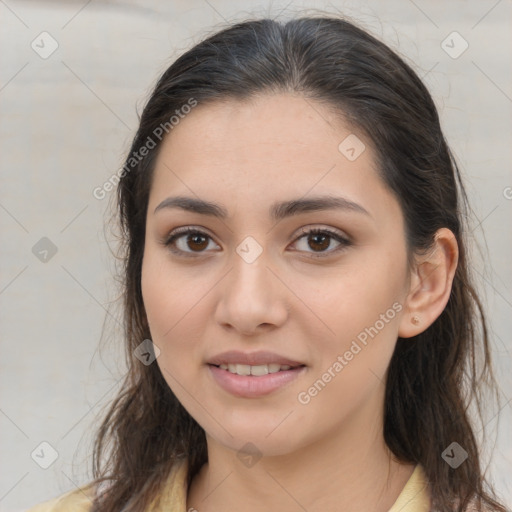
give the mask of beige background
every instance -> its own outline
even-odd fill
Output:
[[[91,192],[118,170],[137,125],[137,113],[158,76],[178,54],[224,23],[245,18],[247,14],[290,16],[303,7],[340,11],[354,18],[405,56],[425,80],[439,106],[445,133],[463,170],[474,209],[471,238],[483,247],[475,253],[475,277],[485,293],[503,407],[499,424],[494,410],[488,418],[490,448],[498,435],[490,472],[500,492],[512,505],[512,426],[511,329],[512,325],[511,254],[512,177],[511,172],[511,0],[431,1],[422,0],[305,2],[255,2],[227,0],[151,1],[44,1],[0,0],[2,63],[0,69],[0,155],[2,182],[0,193],[1,260],[0,279],[1,350],[0,367],[0,511],[18,511],[89,481],[88,459],[95,416],[115,393],[122,366],[121,350],[115,346],[119,311],[113,303],[118,294],[112,277],[114,262],[108,244],[115,250],[114,235],[102,227],[110,214],[109,199],[96,200]],[[101,354],[97,350],[105,317],[110,348]],[[460,35],[450,35],[451,56],[443,50],[442,41],[455,31]],[[51,462],[54,449],[59,457],[45,470],[41,466]],[[466,44],[468,49],[453,59]]]

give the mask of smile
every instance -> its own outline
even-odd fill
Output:
[[[291,365],[269,364],[256,365],[238,364],[221,364],[219,365],[214,365],[219,368],[227,371],[234,374],[245,376],[261,376],[266,375],[270,373],[276,373],[280,371],[284,371],[292,369]]]
[[[292,367],[289,365],[281,365],[276,363],[256,365],[234,364],[230,364],[217,365],[211,364],[207,365],[214,382],[218,385],[225,391],[237,397],[246,398],[257,398],[274,392],[285,387],[307,371],[306,365]]]

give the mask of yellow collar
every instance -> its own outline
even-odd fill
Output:
[[[180,512],[187,512],[186,505],[188,491],[187,482],[188,460],[182,459],[174,465],[159,497],[154,500],[146,512],[161,512],[165,511]],[[395,502],[388,512],[430,512],[430,499],[427,480],[422,467],[418,464]],[[27,512],[90,512],[92,501],[91,495],[92,489],[87,486],[69,492],[63,495],[30,508]]]
[[[430,508],[430,499],[428,491],[427,479],[421,465],[417,464],[409,479],[395,502],[388,512],[429,512]],[[174,512],[187,512],[186,507],[187,493],[188,491],[186,481],[188,466],[187,460],[185,459],[176,464],[171,472],[167,483],[161,496],[159,505],[153,504],[149,509],[150,512],[159,512],[163,510],[171,510]]]

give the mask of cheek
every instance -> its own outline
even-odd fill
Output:
[[[186,290],[179,287],[180,283],[173,279],[161,257],[153,251],[147,249],[145,253],[141,271],[141,290],[152,341],[158,346],[164,356],[166,345],[165,340],[171,336],[180,317],[184,315],[183,305],[185,300]],[[175,293],[177,289],[181,290],[179,294]],[[181,301],[177,298],[181,295]]]
[[[324,429],[335,428],[362,407],[380,409],[383,396],[386,370],[393,353],[397,337],[399,312],[402,306],[397,299],[399,286],[393,290],[390,282],[373,281],[368,278],[375,277],[367,268],[364,280],[355,270],[340,278],[336,286],[331,278],[329,293],[319,293],[317,288],[309,296],[312,302],[308,304],[322,320],[311,321],[311,314],[303,316],[301,329],[311,344],[314,363],[312,371],[301,387],[297,402],[301,425],[326,433]],[[306,296],[308,290],[304,287],[302,291]],[[328,409],[331,413],[325,414]]]
[[[141,289],[152,341],[160,350],[160,355],[157,360],[163,374],[173,391],[176,385],[171,376],[175,377],[179,382],[188,379],[193,365],[198,366],[204,357],[202,343],[204,328],[208,313],[207,294],[216,281],[209,282],[206,274],[198,275],[197,270],[193,276],[185,267],[177,270],[157,251],[147,251],[143,262],[141,276]]]
[[[294,292],[306,306],[304,310],[309,328],[322,329],[317,331],[324,339],[343,340],[354,337],[366,328],[372,326],[379,320],[381,315],[389,312],[386,318],[386,325],[396,323],[397,307],[393,308],[393,304],[402,302],[404,297],[405,277],[401,262],[383,258],[378,262],[369,258],[367,262],[361,261],[341,267],[337,270],[325,275],[294,280]]]
[[[149,249],[145,253],[141,273],[141,288],[145,308],[152,335],[161,340],[173,337],[175,331],[194,305],[199,303],[205,290],[205,286],[195,286],[191,277],[187,275],[187,271],[182,269],[178,272],[167,260],[164,253],[160,255],[160,251]]]
[[[365,387],[372,386],[384,375],[397,341],[400,313],[403,308],[405,277],[405,255],[395,253],[387,257],[381,253],[360,258],[322,278],[296,280],[297,286],[294,290],[307,306],[302,314],[295,316],[302,323],[299,328],[310,342],[312,358],[315,362],[315,374],[311,376],[312,383],[316,379],[329,380],[329,374],[322,378],[322,374],[331,368],[331,373],[336,374],[335,383],[328,388],[352,388],[364,393]],[[338,360],[338,356],[342,357],[343,369],[333,367]],[[356,400],[357,392],[350,395]]]

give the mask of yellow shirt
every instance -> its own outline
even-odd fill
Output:
[[[430,512],[430,499],[428,491],[427,480],[422,467],[418,464],[395,502],[388,512]],[[187,512],[186,507],[187,491],[186,478],[188,466],[187,461],[183,460],[173,468],[161,496],[160,507],[152,504],[146,512]],[[25,512],[89,512],[92,501],[81,488],[35,506]]]

